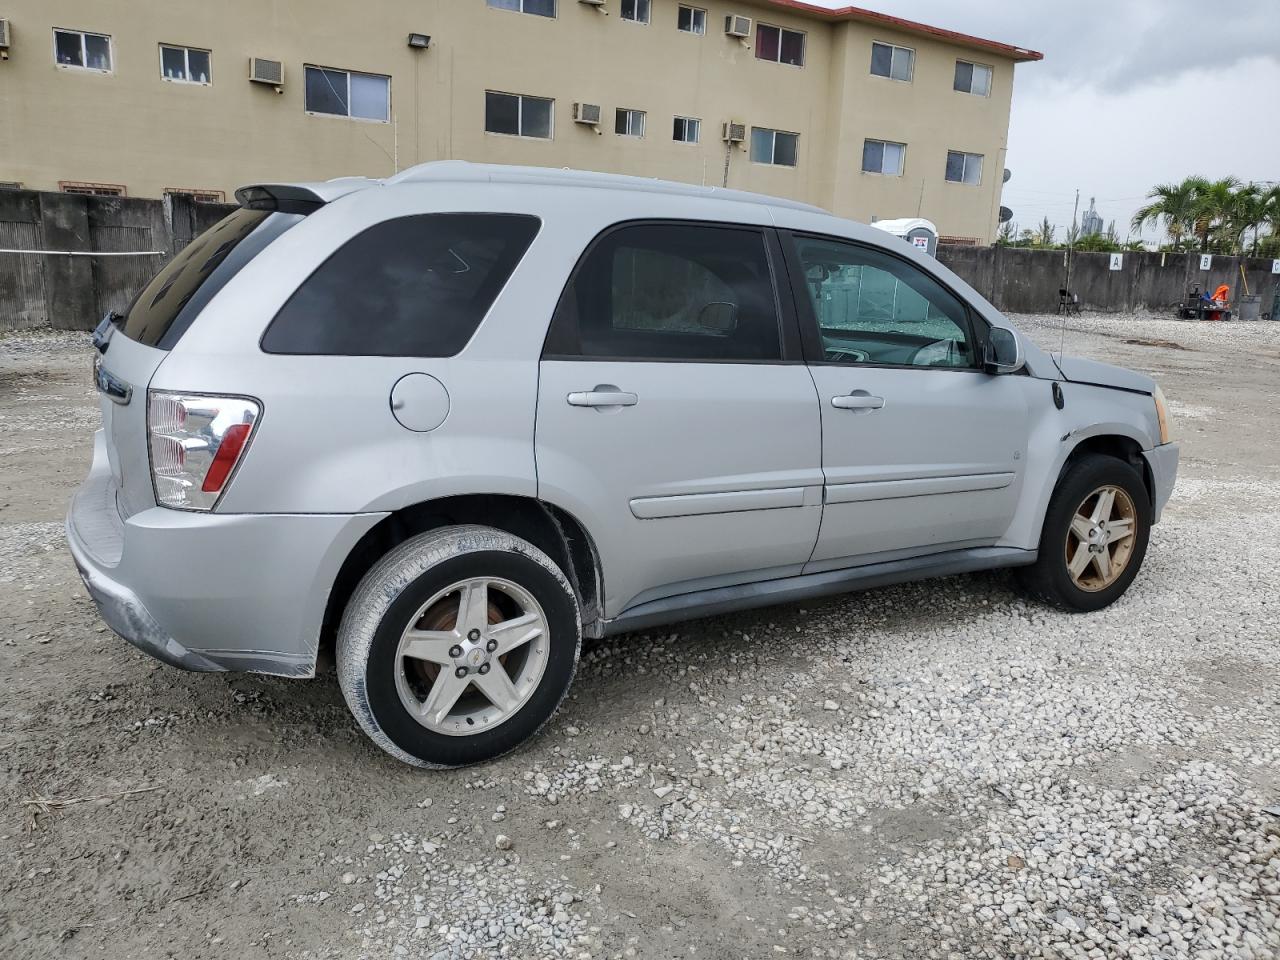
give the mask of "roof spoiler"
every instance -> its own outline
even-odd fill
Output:
[[[316,211],[326,204],[348,194],[374,185],[378,182],[362,177],[349,177],[324,182],[292,184],[258,184],[245,186],[235,191],[235,197],[241,207],[254,210],[307,215]]]

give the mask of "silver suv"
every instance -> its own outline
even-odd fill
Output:
[[[390,179],[247,187],[237,193],[241,208],[183,250],[122,315],[107,317],[94,336],[102,415],[91,470],[68,515],[69,548],[106,623],[135,646],[177,668],[313,677],[319,649],[335,642],[338,680],[357,722],[380,747],[410,764],[448,767],[492,758],[520,744],[550,718],[571,683],[582,638],[928,577],[1007,566],[1033,594],[1070,611],[1100,610],[1133,583],[1179,461],[1159,388],[1144,375],[1039,350],[957,276],[898,238],[797,203],[735,192],[613,176],[444,162],[417,167]]]

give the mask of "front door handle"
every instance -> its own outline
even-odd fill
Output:
[[[881,397],[873,396],[861,391],[855,391],[852,395],[835,396],[831,400],[832,406],[841,409],[860,411],[869,411],[882,409],[885,405],[885,400]]]
[[[568,393],[567,400],[570,406],[602,408],[635,406],[638,401],[638,397],[635,393],[623,391],[612,385],[597,385],[592,391]]]

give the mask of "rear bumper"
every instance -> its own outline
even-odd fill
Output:
[[[1153,523],[1158,522],[1163,510],[1170,498],[1175,485],[1179,463],[1180,449],[1177,443],[1165,443],[1143,453],[1151,471],[1155,495],[1153,505]]]
[[[385,514],[331,515],[222,515],[151,508],[121,520],[101,432],[97,433],[91,473],[73,499],[67,519],[67,540],[78,570],[104,621],[112,630],[144,652],[172,666],[195,671],[247,671],[298,677],[313,675],[321,625],[331,587],[349,551]]]

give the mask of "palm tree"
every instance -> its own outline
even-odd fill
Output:
[[[1132,229],[1140,232],[1147,224],[1162,225],[1173,246],[1178,246],[1187,234],[1193,232],[1197,218],[1197,210],[1200,193],[1210,185],[1206,179],[1199,177],[1190,177],[1179,183],[1162,184],[1155,187],[1148,196],[1148,203],[1136,212],[1132,221]]]
[[[1038,246],[1048,247],[1054,243],[1057,228],[1046,215],[1033,235],[1033,242]]]
[[[1223,231],[1230,243],[1230,251],[1238,256],[1244,252],[1245,237],[1250,229],[1254,230],[1254,245],[1257,245],[1259,228],[1266,219],[1269,194],[1256,184],[1251,183],[1239,188],[1233,195],[1232,205],[1223,227]]]
[[[1211,238],[1228,231],[1235,207],[1235,195],[1241,184],[1236,177],[1227,177],[1203,185],[1197,192],[1195,207],[1195,230],[1201,242],[1201,252],[1208,252]]]

